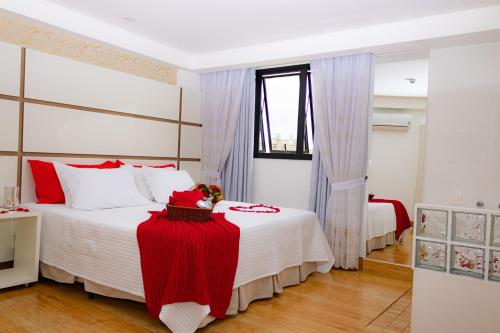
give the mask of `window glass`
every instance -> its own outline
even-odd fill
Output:
[[[278,77],[265,79],[265,84],[267,91],[267,98],[269,113],[269,117],[272,151],[287,152],[296,152],[297,142],[297,126],[298,120],[299,98],[300,80],[298,75],[294,76]]]
[[[314,128],[312,94],[310,87],[311,80],[309,70],[309,64],[256,71],[256,81],[257,85],[256,96],[255,136],[254,151],[254,157],[267,158],[311,159],[313,147]]]

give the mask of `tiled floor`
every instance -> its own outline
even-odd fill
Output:
[[[410,333],[411,329],[411,310],[412,290],[410,289],[397,300],[379,316],[372,321],[367,327],[367,332],[383,332],[392,333],[399,332]]]

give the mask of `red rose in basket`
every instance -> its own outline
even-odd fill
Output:
[[[223,196],[222,191],[218,186],[214,185],[209,185],[198,183],[200,184],[196,184],[193,188],[194,189],[200,190],[204,195],[205,199],[209,199],[214,205],[218,202],[222,200],[223,200]]]

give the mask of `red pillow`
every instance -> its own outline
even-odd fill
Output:
[[[176,168],[176,165],[174,164],[165,164],[167,165],[150,166],[147,167],[158,168]],[[122,165],[126,164],[119,160],[116,160],[115,164],[116,163],[118,165]],[[133,167],[137,168],[141,168],[144,166],[140,165],[133,165]]]
[[[31,168],[36,190],[37,203],[42,204],[52,204],[65,203],[65,199],[63,191],[56,172],[52,162],[48,162],[37,160],[27,160]],[[93,165],[87,164],[83,165],[77,164],[68,164],[68,165],[79,168],[94,168],[101,169],[118,168],[120,165],[115,162],[107,161],[100,164]]]

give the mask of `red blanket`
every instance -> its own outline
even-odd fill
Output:
[[[399,242],[400,237],[404,232],[407,229],[411,227],[411,222],[409,216],[405,207],[401,202],[396,200],[378,199],[373,199],[368,202],[377,203],[389,203],[393,205],[395,210],[396,220],[396,238]]]
[[[232,291],[238,260],[240,231],[238,227],[226,220],[223,213],[213,213],[210,221],[202,222],[171,221],[167,219],[166,210],[162,212],[151,212],[150,219],[140,224],[137,229],[137,237],[139,246],[142,272],[146,303],[151,316],[156,320],[163,305],[181,302],[195,302],[201,305],[209,305],[211,310],[210,315],[220,319],[224,318],[231,299]]]

